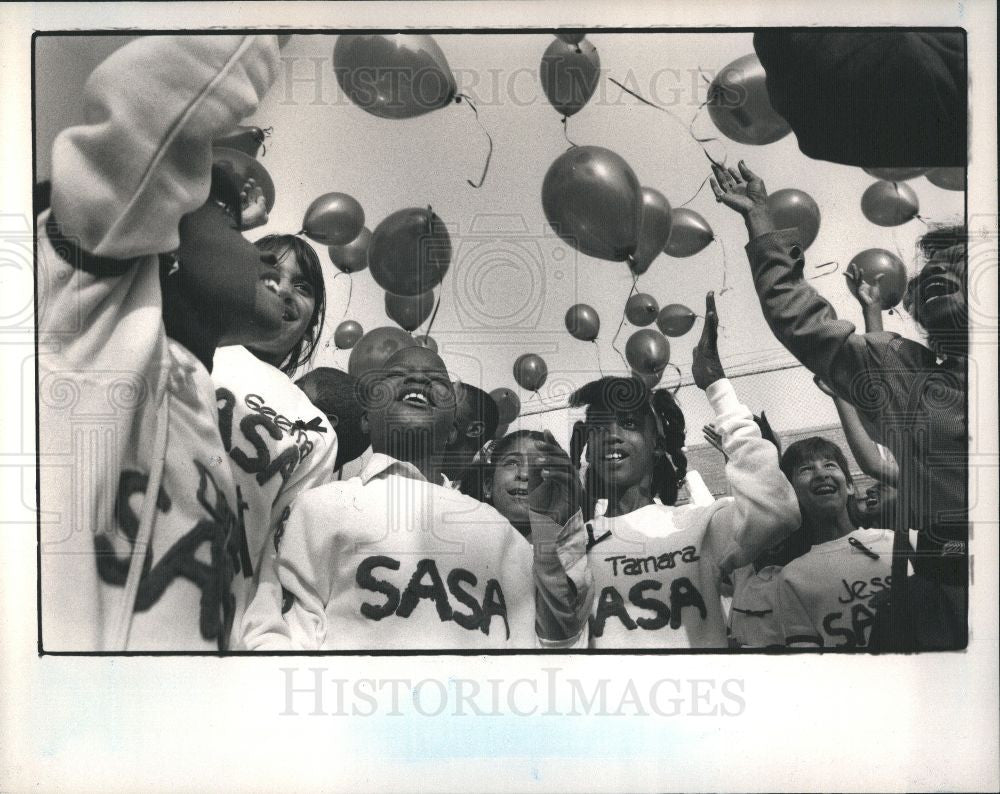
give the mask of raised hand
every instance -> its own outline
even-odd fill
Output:
[[[693,352],[692,371],[695,383],[700,389],[705,390],[716,381],[726,377],[719,355],[717,346],[718,338],[718,318],[714,293],[711,291],[706,294],[706,308],[704,325],[701,337]]]
[[[707,442],[719,451],[728,461],[728,458],[722,446],[721,434],[716,430],[714,426],[710,424],[705,424],[702,429],[703,436]]]
[[[268,214],[265,198],[262,188],[258,186],[253,178],[248,178],[244,184],[240,194],[241,210],[241,230],[245,231],[260,227],[268,222]]]
[[[567,454],[558,444],[550,432],[545,430],[545,442],[535,442],[539,456],[535,463],[541,471],[541,483],[534,488],[528,496],[529,509],[546,516],[561,527],[582,507],[582,489],[576,472]]]
[[[881,283],[885,274],[878,274],[875,278],[875,284],[870,284],[863,279],[857,266],[851,262],[845,272],[845,278],[849,289],[852,294],[864,308],[877,306],[881,311]]]
[[[767,192],[763,181],[750,170],[743,161],[739,161],[739,169],[727,168],[713,164],[712,169],[714,176],[710,178],[710,184],[717,200],[744,216],[755,210],[766,209]]]

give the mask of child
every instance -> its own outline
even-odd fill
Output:
[[[855,491],[847,462],[840,448],[822,437],[810,437],[791,444],[782,457],[781,468],[795,490],[802,518],[802,531],[809,539],[811,550],[784,566],[778,579],[777,606],[782,636],[786,645],[858,648],[867,647],[874,616],[873,601],[878,594],[890,586],[890,566],[893,545],[892,532],[884,529],[855,529],[848,512],[848,504]]]
[[[530,540],[531,530],[528,498],[530,493],[540,482],[540,471],[537,463],[540,445],[547,443],[543,432],[522,430],[506,435],[493,445],[483,463],[481,475],[482,499],[495,508],[526,538]]]
[[[499,412],[495,402],[489,394],[470,384],[456,382],[454,386],[458,396],[455,422],[457,434],[454,442],[448,445],[441,466],[445,485],[461,489],[463,477],[472,475],[470,468],[475,457],[487,442],[494,437],[499,423]]]
[[[747,564],[798,526],[799,516],[793,490],[779,470],[775,446],[763,440],[749,410],[740,404],[725,375],[717,354],[717,315],[712,292],[706,298],[706,325],[692,367],[696,385],[704,389],[717,415],[716,423],[727,458],[727,474],[735,496],[704,505],[673,506],[686,468],[683,414],[667,390],[650,391],[638,378],[605,378],[587,385],[571,396],[571,405],[587,405],[586,420],[575,430],[572,458],[577,461],[586,442],[588,507],[601,498],[608,499],[606,513],[589,524],[588,557],[599,592],[590,625],[592,648],[727,648],[728,644],[720,596],[722,573]]]
[[[296,384],[316,407],[325,415],[337,437],[337,452],[334,468],[334,472],[340,472],[343,466],[361,456],[370,445],[370,435],[362,429],[363,408],[361,404],[357,379],[343,371],[328,367],[318,367],[297,380]]]
[[[267,220],[259,187],[232,181],[233,169],[212,166],[211,142],[251,112],[278,73],[277,39],[264,36],[149,36],[125,45],[94,71],[85,88],[87,123],[63,131],[54,143],[51,211],[38,217],[39,263],[52,271],[39,275],[39,341],[54,351],[39,356],[40,455],[71,452],[73,469],[41,465],[40,502],[54,519],[41,525],[42,646],[47,650],[218,650],[225,647],[233,612],[230,589],[238,518],[236,494],[218,427],[210,369],[215,345],[224,339],[246,344],[280,327],[281,303],[273,291],[274,257],[253,247],[239,232]],[[159,253],[178,252],[161,286]],[[168,291],[177,297],[168,312],[162,295]],[[183,341],[168,336],[170,330],[187,332]]]
[[[968,333],[966,234],[964,226],[929,230],[919,243],[927,262],[909,284],[903,302],[927,333],[928,347],[889,332],[858,334],[851,323],[837,319],[832,307],[803,279],[804,258],[795,230],[775,230],[763,181],[741,161],[739,171],[715,167],[711,183],[717,199],[743,216],[751,239],[746,249],[763,313],[776,337],[834,392],[856,408],[872,438],[892,451],[899,469],[893,609],[880,612],[879,644],[883,649],[962,648],[967,644],[968,530],[967,479],[968,431],[966,416]],[[906,533],[912,527],[920,532],[912,582],[905,575],[909,552]]]
[[[294,235],[269,235],[254,243],[259,250],[273,254],[277,259],[274,287],[284,307],[279,331],[246,347],[234,345],[218,349],[212,372],[219,415],[220,432],[235,480],[240,531],[232,591],[235,599],[232,646],[238,646],[242,616],[253,594],[264,553],[273,552],[273,535],[286,516],[296,495],[335,479],[338,438],[324,415],[289,378],[295,367],[307,362],[317,342],[325,309],[325,292],[321,264],[310,244]]]
[[[443,361],[429,348],[407,347],[392,355],[384,371],[363,377],[364,427],[371,435],[374,455],[359,476],[312,490],[299,498],[281,535],[274,577],[290,596],[283,608],[279,587],[260,587],[244,622],[246,643],[251,649],[393,649],[528,648],[540,641],[570,644],[578,640],[589,604],[574,602],[577,589],[567,575],[552,577],[550,571],[575,550],[564,540],[581,526],[567,467],[559,468],[556,451],[546,446],[549,467],[533,497],[532,527],[542,540],[533,547],[492,508],[436,483],[437,461],[455,433],[455,396]],[[568,568],[582,555],[582,542]]]

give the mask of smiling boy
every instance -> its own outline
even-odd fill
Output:
[[[283,606],[279,587],[260,587],[244,622],[246,645],[252,649],[387,649],[536,648],[536,618],[540,641],[570,644],[580,636],[590,607],[582,542],[573,558],[573,546],[565,540],[582,534],[582,519],[567,490],[559,491],[559,471],[550,472],[548,499],[533,502],[532,529],[549,542],[531,545],[493,508],[436,482],[439,457],[455,433],[456,398],[444,362],[430,349],[415,346],[396,352],[382,371],[367,375],[360,384],[364,428],[370,435],[374,454],[359,476],[312,490],[297,500],[281,536],[274,575],[286,594]],[[552,577],[553,560],[566,567]]]
[[[802,517],[801,529],[813,547],[808,552],[787,564],[780,572],[777,587],[777,610],[781,634],[787,646],[805,646],[863,648],[867,646],[874,620],[876,597],[891,585],[890,566],[893,545],[892,532],[884,529],[855,529],[848,512],[848,504],[855,490],[846,459],[838,446],[821,437],[810,437],[791,444],[782,457],[781,468],[794,488]]]

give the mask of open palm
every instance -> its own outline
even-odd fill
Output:
[[[717,200],[744,216],[756,208],[766,206],[767,194],[763,181],[757,176],[741,161],[738,169],[726,168],[713,164],[712,169],[714,176],[710,178],[710,183]]]

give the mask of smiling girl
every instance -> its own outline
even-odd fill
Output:
[[[727,648],[728,642],[720,595],[722,573],[747,564],[799,526],[799,512],[792,487],[780,471],[776,446],[763,438],[750,410],[740,404],[721,366],[716,348],[718,320],[712,292],[706,298],[706,325],[693,362],[694,381],[705,392],[717,416],[716,423],[727,459],[726,471],[734,496],[706,505],[674,506],[686,469],[683,414],[669,391],[651,391],[636,378],[605,378],[588,384],[572,395],[571,404],[587,406],[586,420],[575,428],[572,456],[578,463],[583,449],[588,466],[585,504],[592,510],[597,499],[607,499],[606,512],[588,523],[588,559],[595,578],[597,597],[590,624],[591,648]]]
[[[297,236],[271,234],[255,242],[257,248],[276,257],[276,274],[266,285],[281,299],[282,317],[278,331],[248,345],[220,348],[213,371],[222,437],[237,486],[242,529],[234,581],[235,615],[232,640],[234,647],[242,640],[242,617],[260,581],[263,557],[275,551],[274,539],[297,495],[334,479],[338,437],[326,417],[291,379],[292,372],[310,360],[321,332],[325,310],[325,290],[320,262],[312,246]]]

